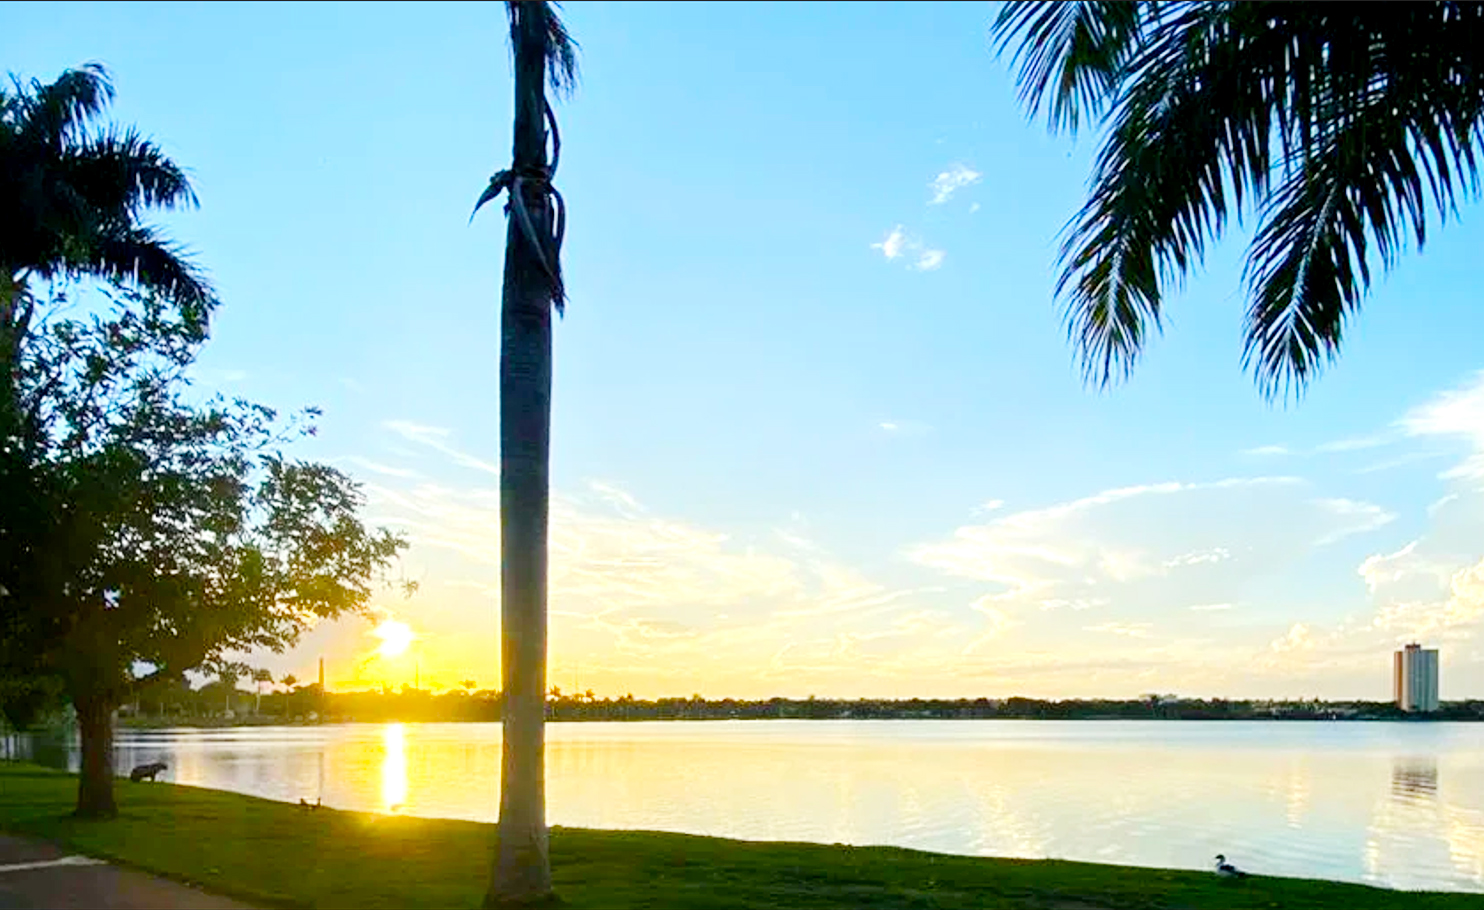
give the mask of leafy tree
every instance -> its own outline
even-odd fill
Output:
[[[11,730],[24,731],[34,728],[66,704],[65,694],[58,680],[53,677],[30,675],[18,675],[11,678],[0,678],[0,713]]]
[[[210,306],[184,312],[156,295],[129,291],[104,294],[112,303],[85,317],[59,318],[59,306],[23,340],[17,356],[16,399],[27,419],[24,431],[7,437],[0,455],[0,538],[6,551],[0,590],[0,667],[57,678],[76,710],[83,745],[77,813],[87,818],[114,814],[112,713],[136,687],[205,666],[232,683],[245,671],[226,656],[264,648],[280,652],[316,621],[366,609],[375,577],[405,544],[385,531],[368,531],[357,517],[364,498],[351,479],[328,466],[286,459],[278,450],[296,434],[312,428],[241,400],[189,403],[184,373],[205,338]]]
[[[1430,217],[1447,220],[1461,198],[1477,198],[1484,106],[1484,4],[1447,2],[1372,4],[1165,2],[1008,2],[993,25],[1002,49],[1013,47],[1022,98],[1033,114],[1046,111],[1052,130],[1097,127],[1103,136],[1087,202],[1069,226],[1057,293],[1065,298],[1067,329],[1089,379],[1103,385],[1129,374],[1152,329],[1161,328],[1164,290],[1183,279],[1234,215],[1256,214],[1258,223],[1243,276],[1249,290],[1244,360],[1267,398],[1296,395],[1338,354],[1344,330],[1359,308],[1376,263],[1389,269],[1410,242],[1422,248]]]
[[[546,0],[507,0],[515,86],[513,164],[495,175],[475,205],[475,211],[504,192],[509,194],[502,299],[500,374],[502,579],[501,583],[502,685],[505,696],[500,809],[496,850],[487,905],[522,904],[551,899],[552,893],[544,799],[544,731],[547,634],[547,577],[552,347],[552,309],[561,312],[565,298],[559,257],[566,216],[561,197],[551,184],[561,149],[555,118],[544,92],[547,80],[559,94],[574,85],[576,45]],[[551,126],[551,158],[547,157],[547,124]]]

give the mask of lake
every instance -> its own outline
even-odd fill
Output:
[[[1046,721],[775,721],[560,723],[548,725],[548,806],[552,825],[660,830],[752,839],[900,846],[960,854],[1065,859],[1162,867],[1205,868],[1217,852],[1256,873],[1350,880],[1402,888],[1484,891],[1484,724],[1419,723]],[[161,759],[171,766],[161,779],[289,801],[305,798],[338,808],[489,821],[496,819],[501,732],[497,723],[308,726],[120,731],[118,768]],[[51,756],[76,768],[76,750]]]

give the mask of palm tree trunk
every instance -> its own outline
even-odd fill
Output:
[[[504,697],[501,793],[496,852],[486,906],[529,905],[553,900],[544,799],[544,722],[547,634],[547,562],[553,286],[516,217],[508,217],[502,303],[500,373],[502,598],[502,685]],[[514,172],[542,171],[546,166],[545,77],[548,11],[544,2],[525,2],[518,5],[513,28],[515,59]],[[544,188],[528,182],[516,184],[537,237],[550,236],[552,214]]]
[[[81,770],[75,814],[81,818],[113,818],[117,812],[113,789],[114,772],[113,725],[113,704],[106,698],[90,696],[77,699],[75,703],[81,742]]]

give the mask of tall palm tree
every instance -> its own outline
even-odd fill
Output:
[[[498,836],[486,906],[525,905],[552,899],[544,793],[544,728],[547,634],[547,564],[553,308],[560,314],[565,298],[559,258],[565,219],[563,200],[551,184],[561,149],[554,115],[545,95],[547,81],[558,94],[570,90],[576,79],[576,46],[550,4],[544,0],[507,0],[515,85],[513,163],[494,176],[474,209],[508,191],[500,361],[503,747]],[[551,127],[551,158],[547,156],[547,124]]]
[[[1243,361],[1268,399],[1298,394],[1339,352],[1343,331],[1363,300],[1374,264],[1389,269],[1411,242],[1421,249],[1430,219],[1454,217],[1459,200],[1477,197],[1484,126],[1484,3],[1338,4],[1255,2],[1009,2],[993,24],[1002,51],[1013,46],[1022,98],[1034,116],[1044,110],[1054,131],[1094,126],[1103,133],[1088,200],[1069,226],[1057,291],[1066,305],[1067,331],[1090,381],[1103,385],[1128,375],[1152,329],[1161,328],[1163,291],[1181,281],[1233,216],[1256,215],[1257,227],[1243,274],[1250,294]]]

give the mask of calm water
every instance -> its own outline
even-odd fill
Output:
[[[549,724],[549,820],[557,825],[664,830],[756,839],[895,845],[962,854],[1057,858],[1166,867],[1204,868],[1217,851],[1256,872],[1360,881],[1396,887],[1484,891],[1484,724],[966,721],[780,721]],[[493,724],[390,724],[124,732],[120,740],[119,768],[162,759],[171,765],[162,779],[292,801],[304,797],[340,808],[483,820],[496,817],[501,728]]]

